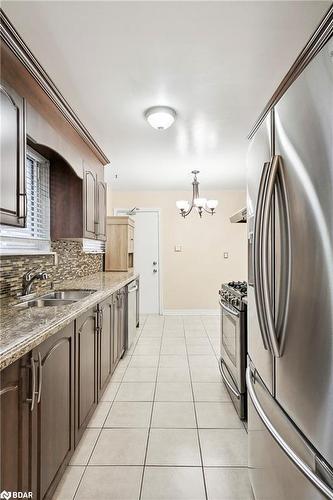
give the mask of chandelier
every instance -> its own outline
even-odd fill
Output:
[[[199,192],[199,183],[197,179],[198,170],[193,170],[191,173],[195,176],[192,183],[193,189],[192,199],[191,203],[185,200],[180,200],[176,202],[176,206],[180,211],[180,215],[184,217],[188,216],[194,207],[195,207],[200,217],[202,217],[203,210],[211,215],[213,215],[218,204],[218,200],[206,200],[206,198],[201,198]]]

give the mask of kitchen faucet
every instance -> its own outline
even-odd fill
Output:
[[[23,275],[22,290],[22,296],[29,295],[31,292],[32,283],[36,280],[44,280],[48,279],[48,274],[44,271],[39,271],[31,270],[29,271]]]

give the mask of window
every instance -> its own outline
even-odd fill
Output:
[[[19,228],[3,225],[0,226],[0,232],[1,240],[0,247],[1,253],[10,254],[21,253],[50,252],[50,205],[49,182],[49,162],[44,158],[30,148],[28,148],[26,158],[26,183],[27,205],[27,222],[25,228]]]

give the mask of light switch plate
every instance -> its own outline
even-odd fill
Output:
[[[224,259],[228,259],[229,255],[229,253],[228,252],[224,252],[223,257],[224,255]]]
[[[174,250],[176,252],[182,252],[182,245],[175,245]]]

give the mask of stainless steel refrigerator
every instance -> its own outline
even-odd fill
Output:
[[[248,319],[248,358],[247,379],[249,407],[248,425],[249,437],[249,467],[252,486],[257,500],[314,500],[333,497],[333,43],[331,37],[276,103],[251,140],[248,157],[248,234],[249,256]]]

